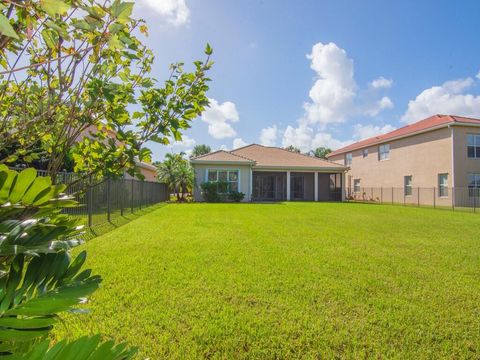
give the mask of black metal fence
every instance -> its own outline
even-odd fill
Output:
[[[68,185],[66,193],[74,198],[80,206],[64,209],[63,212],[78,219],[80,224],[93,227],[114,221],[115,219],[145,208],[149,206],[169,200],[169,193],[166,184],[155,182],[150,182],[124,178],[116,179],[105,179],[95,182],[87,179],[83,179],[76,173],[61,172],[57,178],[57,183],[63,183]],[[38,176],[48,176],[48,172],[41,170],[37,170]],[[13,169],[19,171],[24,169]]]
[[[436,187],[429,188],[413,187],[362,187],[358,188],[347,189],[346,201],[369,202],[410,206],[438,208],[442,209],[461,210],[475,212],[479,212],[480,204],[480,188],[474,188],[458,187],[452,188],[444,187],[440,188]]]

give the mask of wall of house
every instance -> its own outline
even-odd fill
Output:
[[[444,128],[389,142],[390,146],[390,155],[388,160],[379,161],[378,145],[368,147],[368,156],[363,158],[363,148],[352,152],[353,157],[350,169],[346,175],[346,187],[352,190],[354,179],[360,179],[360,186],[368,188],[372,187],[379,188],[404,188],[404,176],[412,175],[413,188],[430,188],[432,192],[431,198],[423,198],[420,202],[433,202],[433,188],[438,186],[438,174],[448,173],[448,186],[452,187],[452,148],[451,129]],[[343,164],[345,154],[329,157],[330,160]],[[451,203],[449,197],[439,199],[437,194],[437,205],[447,205]],[[381,195],[373,195],[374,199]]]
[[[467,153],[467,134],[473,134],[480,135],[480,127],[455,126],[453,127],[454,145],[454,153],[455,161],[454,159],[455,173],[455,187],[468,187],[468,174],[471,173],[480,174],[480,158],[468,158]]]
[[[239,191],[245,194],[244,202],[250,201],[250,196],[251,192],[250,187],[250,182],[251,166],[247,165],[219,165],[197,164],[193,164],[195,177],[194,196],[195,201],[203,202],[200,185],[206,181],[206,173],[208,169],[227,170],[239,170]]]

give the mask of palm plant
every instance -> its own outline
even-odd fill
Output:
[[[129,359],[133,354],[134,350],[126,350],[124,345],[116,346],[111,342],[100,344],[98,337],[80,339],[71,343],[61,342],[50,349],[47,336],[59,319],[59,313],[71,310],[97,289],[101,281],[100,275],[91,276],[91,270],[82,270],[87,254],[82,251],[73,261],[69,252],[71,248],[80,244],[81,240],[74,239],[79,235],[80,229],[73,220],[60,212],[65,207],[78,206],[75,202],[63,194],[66,185],[52,185],[50,177],[37,177],[35,169],[27,169],[19,173],[8,169],[5,165],[0,165],[0,355],[10,355],[10,359],[69,359],[68,354],[78,354],[78,359]]]
[[[209,145],[203,144],[198,144],[200,145],[195,145],[190,156],[190,158],[194,158],[202,155],[207,154],[211,152],[211,148]]]
[[[165,160],[157,167],[157,176],[160,181],[166,183],[169,189],[174,192],[177,198],[177,201],[184,201],[184,194],[188,192],[193,186],[194,179],[193,170],[189,162],[184,157],[185,153],[181,153],[177,154],[168,153],[165,157]]]

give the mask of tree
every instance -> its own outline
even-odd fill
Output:
[[[211,148],[209,145],[203,144],[198,144],[200,145],[195,145],[192,152],[190,156],[190,158],[194,158],[199,156],[207,154],[211,152]]]
[[[184,201],[184,194],[188,192],[192,189],[194,181],[194,173],[189,161],[184,158],[185,153],[176,154],[170,153],[166,154],[165,159],[158,167],[157,173],[159,181],[166,183],[169,189],[175,193],[178,201]]]
[[[47,168],[54,182],[58,172],[64,167],[66,156],[72,156],[76,171],[87,175],[119,175],[126,169],[135,176],[135,161],[150,161],[150,152],[144,145],[149,141],[167,144],[172,140],[181,140],[181,131],[189,127],[192,120],[199,116],[208,104],[206,93],[208,89],[206,73],[212,65],[210,58],[212,50],[208,44],[205,50],[206,60],[194,62],[194,72],[183,71],[183,63],[172,64],[169,78],[162,85],[150,75],[154,58],[152,52],[138,39],[137,34],[148,35],[148,30],[144,23],[131,17],[133,3],[121,0],[76,0],[22,1],[0,0],[0,150],[16,144],[20,150],[0,158],[0,163],[23,162],[29,164],[41,156],[47,159]]]
[[[301,150],[297,147],[293,145],[289,145],[288,147],[285,147],[285,151],[286,150],[296,153],[301,153]]]
[[[310,152],[311,156],[312,156],[323,159],[327,159],[327,155],[331,153],[333,151],[329,148],[325,147],[319,147],[314,150]]]

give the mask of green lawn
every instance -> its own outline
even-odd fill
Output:
[[[280,204],[200,204],[166,205],[83,245],[89,254],[88,265],[104,277],[103,286],[93,297],[89,306],[91,314],[70,316],[67,320],[68,327],[59,326],[55,333],[70,336],[99,332],[140,347],[140,358],[162,359],[231,358],[267,359],[276,358],[344,358],[453,359],[480,358],[480,215],[396,206],[340,203],[284,203]]]

